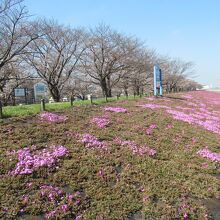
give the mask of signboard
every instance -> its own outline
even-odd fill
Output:
[[[158,94],[158,89],[159,91],[159,95],[162,96],[162,72],[160,68],[158,67],[160,66],[154,65],[154,96],[157,96]]]
[[[35,83],[35,92],[38,93],[44,93],[46,91],[45,84],[41,83],[37,83],[36,85]]]
[[[44,98],[46,97],[46,93],[47,89],[46,85],[43,83],[38,83],[34,85],[34,89],[35,101],[39,101]]]
[[[156,78],[157,82],[160,82],[160,71],[156,71]]]
[[[25,89],[23,88],[16,88],[15,90],[14,88],[14,93],[15,97],[25,97]]]

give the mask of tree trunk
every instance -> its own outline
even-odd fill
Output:
[[[101,81],[101,85],[103,96],[106,97],[111,97],[112,96],[111,89],[112,88],[108,88],[108,83],[107,85],[106,79],[104,79]]]
[[[107,90],[108,92],[107,97],[112,97],[111,84],[110,74],[107,78]]]
[[[51,95],[55,102],[60,102],[61,97],[59,89],[56,87],[51,87],[53,88],[49,88]]]
[[[122,88],[124,89],[125,96],[128,97],[128,88],[126,87]]]
[[[107,97],[112,97],[112,93],[110,88],[108,88],[107,91]]]
[[[140,87],[138,86],[136,86],[136,94],[137,96],[140,95]]]

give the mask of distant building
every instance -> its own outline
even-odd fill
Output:
[[[202,90],[206,90],[210,89],[210,86],[208,85],[203,85]]]
[[[28,80],[24,83],[18,87],[14,89],[14,91],[11,99],[9,103],[10,104],[21,104],[19,103],[26,104],[32,104],[36,102],[40,102],[40,100],[44,98],[47,102],[49,99],[49,91],[46,84],[37,78],[33,78]]]

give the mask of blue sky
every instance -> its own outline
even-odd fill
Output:
[[[158,53],[185,60],[186,61],[194,61],[197,77],[194,79],[201,83],[220,87],[220,0],[25,0],[25,4],[31,14],[37,17],[53,18],[61,23],[75,27],[81,26],[86,27],[93,27],[101,23],[104,23],[121,32],[133,36],[135,36],[146,42],[149,47],[155,48]]]

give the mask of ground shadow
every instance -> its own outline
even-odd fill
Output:
[[[178,100],[182,100],[186,101],[188,99],[179,97],[165,96],[161,96],[164,98],[173,99]]]

